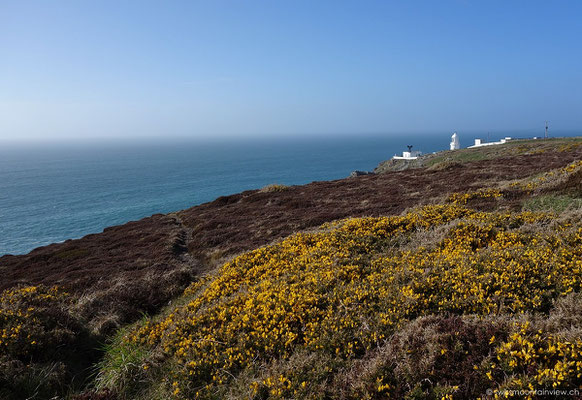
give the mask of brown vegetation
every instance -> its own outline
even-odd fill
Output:
[[[461,192],[530,176],[566,165],[582,157],[582,149],[576,147],[558,153],[549,151],[456,164],[446,168],[428,170],[424,168],[332,181],[319,182],[273,191],[255,190],[218,198],[211,202],[169,215],[157,215],[106,229],[102,233],[39,248],[26,255],[0,257],[0,290],[19,284],[36,285],[61,285],[71,292],[82,296],[79,312],[100,332],[108,332],[124,323],[138,318],[141,314],[154,312],[183,290],[193,278],[225,258],[269,243],[297,231],[313,228],[330,221],[347,217],[394,215],[416,205],[428,203],[454,192]],[[523,192],[517,189],[507,189],[504,193],[505,208],[521,207]],[[489,200],[471,204],[475,208],[487,209]],[[567,182],[568,190],[572,190],[576,182]]]

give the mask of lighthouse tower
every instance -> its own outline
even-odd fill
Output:
[[[460,149],[460,145],[457,133],[455,131],[451,137],[450,150],[455,150]]]

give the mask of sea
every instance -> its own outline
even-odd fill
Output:
[[[353,170],[372,170],[378,163],[406,150],[406,145],[414,145],[413,149],[428,153],[448,149],[451,133],[436,133],[421,135],[368,135],[282,138],[278,139],[181,140],[136,140],[132,142],[113,141],[107,142],[0,143],[0,254],[25,254],[37,247],[102,231],[106,227],[125,223],[159,213],[173,212],[211,201],[220,196],[263,187],[269,184],[299,185],[317,181],[346,178]],[[472,140],[461,136],[461,146],[468,146]]]

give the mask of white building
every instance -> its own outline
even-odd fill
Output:
[[[397,159],[412,160],[416,159],[423,154],[422,153],[421,151],[412,151],[410,148],[409,151],[403,151],[402,156],[393,156],[393,159]]]
[[[456,150],[460,149],[460,144],[457,133],[455,132],[454,132],[451,138],[450,146],[450,150]]]
[[[504,137],[506,138],[499,140],[501,141],[493,142],[481,142],[483,141],[479,138],[475,139],[475,143],[473,146],[469,146],[469,148],[472,148],[486,146],[503,144],[513,139],[510,137]]]

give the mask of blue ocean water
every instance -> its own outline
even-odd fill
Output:
[[[0,147],[0,254],[23,254],[39,246],[100,232],[106,227],[142,218],[157,213],[165,213],[183,209],[212,200],[219,196],[262,187],[274,183],[293,185],[316,181],[345,178],[352,170],[372,170],[379,162],[405,150],[408,143],[427,153],[448,148],[449,134],[442,134],[401,137],[348,137],[334,138],[262,140],[215,142],[178,141],[137,143],[13,144]]]

